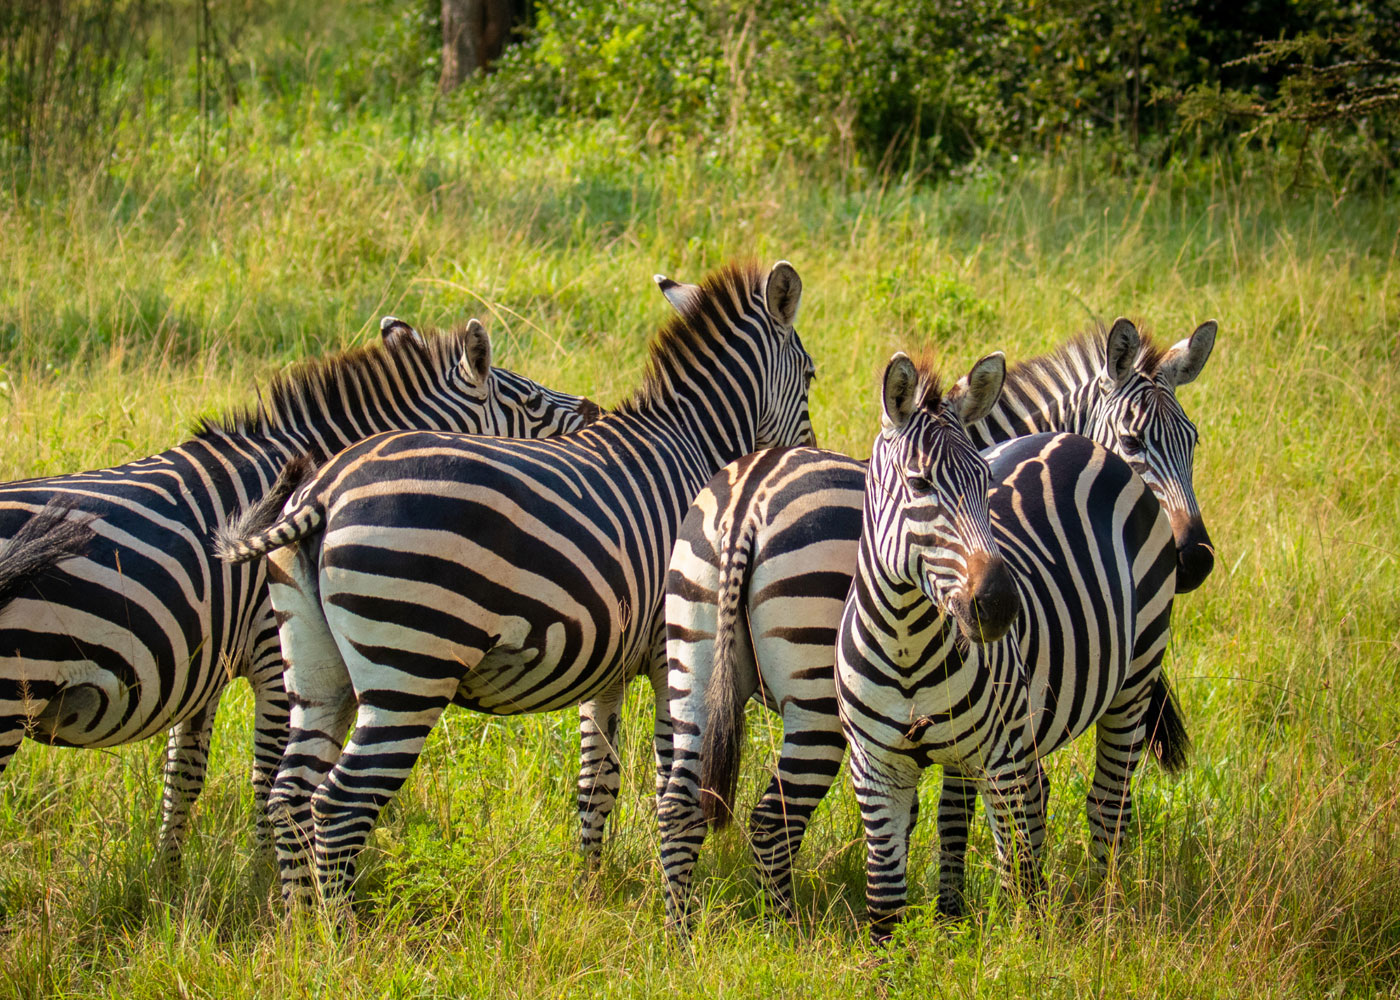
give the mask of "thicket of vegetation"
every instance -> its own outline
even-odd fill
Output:
[[[9,165],[114,153],[121,140],[140,141],[195,113],[201,150],[239,142],[232,126],[238,104],[279,105],[295,122],[309,113],[342,119],[366,113],[407,114],[410,125],[490,115],[509,120],[609,117],[634,139],[657,144],[695,143],[719,155],[790,153],[883,173],[958,171],[1026,154],[1079,155],[1088,146],[1114,166],[1143,169],[1209,149],[1254,146],[1291,158],[1294,180],[1318,181],[1337,191],[1383,181],[1396,166],[1400,125],[1400,4],[1395,0],[1260,0],[1224,5],[1202,0],[860,0],[753,4],[736,0],[544,0],[516,5],[529,13],[494,72],[445,102],[436,95],[442,17],[434,0],[375,0],[326,21],[314,5],[248,0],[13,0],[0,15],[0,146]]]
[[[995,901],[991,839],[979,823],[971,854],[974,919],[949,928],[918,907],[889,955],[869,951],[863,928],[859,813],[843,779],[819,813],[801,857],[796,925],[761,912],[741,832],[711,839],[699,874],[704,913],[689,949],[664,935],[646,726],[650,698],[637,691],[623,720],[624,791],[602,870],[590,873],[573,852],[576,721],[570,713],[504,720],[451,711],[369,848],[356,928],[342,940],[311,920],[284,925],[270,864],[250,848],[251,701],[240,684],[225,696],[189,856],[178,872],[154,869],[160,741],[101,753],[24,745],[0,781],[0,997],[705,995],[1395,997],[1400,976],[1400,418],[1400,269],[1388,7],[1245,4],[1230,35],[1197,8],[1142,6],[1131,23],[1109,5],[962,6],[877,3],[807,7],[669,4],[666,23],[641,20],[648,6],[539,4],[528,39],[490,76],[447,96],[437,92],[435,11],[408,4],[18,0],[0,10],[0,477],[13,478],[123,462],[177,442],[202,414],[252,402],[255,384],[292,359],[373,338],[386,311],[428,326],[486,317],[502,364],[611,404],[638,380],[647,336],[670,314],[649,281],[657,270],[689,281],[731,256],[790,257],[807,283],[799,326],[819,367],[812,412],[823,444],[865,455],[876,425],[874,378],[891,351],[931,349],[951,371],[991,348],[1024,358],[1099,319],[1135,315],[1166,339],[1218,318],[1216,356],[1180,398],[1201,429],[1196,486],[1219,556],[1213,577],[1177,603],[1169,660],[1197,749],[1182,780],[1142,768],[1134,846],[1105,885],[1088,875],[1082,802],[1092,758],[1087,744],[1052,758],[1051,898],[1043,919]],[[937,777],[927,778],[911,870],[916,904],[931,898]],[[740,808],[758,796],[778,731],[755,709]],[[1263,19],[1289,45],[1255,50],[1245,30]],[[911,73],[893,80],[875,69],[880,47]],[[1116,52],[1144,51],[1132,78]]]

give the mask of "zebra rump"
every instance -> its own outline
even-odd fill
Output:
[[[83,555],[96,534],[91,525],[95,517],[91,515],[73,515],[77,502],[69,496],[54,499],[32,517],[10,538],[0,545],[0,607],[4,606],[20,593],[35,583],[62,561]]]

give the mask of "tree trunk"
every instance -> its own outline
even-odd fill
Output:
[[[441,16],[443,43],[440,87],[445,93],[455,89],[470,75],[478,71],[487,71],[494,60],[498,58],[509,41],[515,24],[523,18],[527,6],[515,0],[442,0]]]

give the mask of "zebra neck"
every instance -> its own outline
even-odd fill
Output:
[[[710,477],[732,462],[757,450],[755,415],[758,393],[752,373],[732,359],[734,363],[704,381],[696,382],[669,371],[665,374],[665,388],[638,397],[623,408],[620,417],[638,417],[648,426],[684,441],[699,459],[704,475],[696,490]],[[730,385],[733,391],[727,393],[720,388],[721,382]]]
[[[980,450],[1019,437],[1048,432],[1086,433],[1093,404],[1098,397],[1098,369],[1076,355],[1072,357],[1053,356],[1035,363],[1018,366],[1008,375],[999,401],[987,417],[967,427],[967,431]]]
[[[892,573],[874,549],[872,531],[879,530],[867,520],[861,537],[856,578],[852,591],[861,606],[862,617],[890,663],[904,672],[917,672],[928,664],[930,650],[944,648],[956,638],[956,625],[952,617],[937,606],[918,585]]]

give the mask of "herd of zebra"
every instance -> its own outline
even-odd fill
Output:
[[[0,486],[0,775],[24,737],[66,747],[114,747],[168,730],[159,852],[177,859],[204,776],[214,713],[230,678],[245,676],[255,692],[254,778],[259,844],[274,846],[288,906],[344,903],[352,891],[356,857],[449,703],[500,716],[580,706],[581,750],[577,800],[583,852],[596,856],[619,791],[618,720],[627,683],[645,673],[655,693],[656,795],[668,922],[681,933],[690,923],[690,879],[705,832],[731,819],[749,699],[782,715],[783,737],[774,774],[751,816],[750,839],[763,887],[779,907],[791,907],[793,855],[847,753],[867,839],[867,916],[880,940],[905,908],[907,851],[922,770],[940,763],[938,913],[963,913],[964,850],[980,793],[1009,887],[1036,896],[1049,788],[1042,758],[1094,725],[1098,752],[1086,802],[1095,860],[1106,861],[1130,823],[1132,772],[1149,749],[1169,771],[1184,765],[1188,738],[1162,667],[1174,595],[1200,586],[1214,562],[1191,482],[1196,432],[1174,392],[1199,374],[1213,347],[1215,323],[1164,349],[1124,319],[1011,368],[994,352],[949,386],[926,364],[897,353],[879,379],[880,425],[868,463],[817,448],[807,403],[816,368],[794,327],[803,287],[792,265],[724,267],[696,286],[656,277],[675,314],[653,341],[640,387],[611,411],[497,367],[482,324],[428,335],[386,316],[380,344],[305,363],[276,381],[254,409],[202,425],[192,440],[124,466]]]

